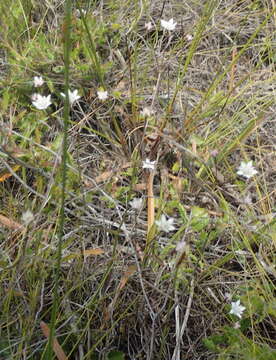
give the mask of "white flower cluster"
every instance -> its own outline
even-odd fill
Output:
[[[51,95],[45,96],[41,95],[38,93],[34,93],[31,98],[32,98],[32,104],[39,110],[44,110],[49,106],[51,105]],[[40,76],[34,76],[33,81],[33,86],[36,88],[41,87],[44,83],[44,81],[42,77]]]
[[[33,106],[37,108],[39,110],[44,110],[48,108],[51,104],[51,94],[46,96],[44,96],[38,93],[34,93],[31,98],[32,98],[32,102]],[[78,93],[77,89],[71,91],[69,88],[68,93],[70,105],[72,105],[81,98],[81,97]],[[33,84],[35,88],[41,87],[44,83],[43,77],[39,76],[35,76],[33,80]],[[102,89],[98,89],[97,94],[99,100],[104,101],[108,98],[108,93],[107,91]],[[62,92],[60,93],[63,98],[67,97],[65,93]]]
[[[175,23],[172,17],[170,20],[166,20],[162,19],[161,20],[160,22],[162,27],[166,30],[170,31],[174,31],[176,27],[177,23],[176,21]],[[148,31],[152,30],[154,27],[154,26],[151,21],[144,23],[145,30],[146,29]]]

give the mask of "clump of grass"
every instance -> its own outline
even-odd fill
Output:
[[[0,195],[1,199],[0,228],[1,333],[0,356],[6,359],[54,358],[53,352],[61,348],[58,356],[79,359],[155,359],[207,358],[225,359],[236,358],[273,359],[275,355],[275,161],[274,149],[275,129],[273,117],[275,110],[275,57],[273,51],[275,32],[275,2],[194,2],[188,5],[176,0],[169,2],[80,2],[65,16],[65,5],[59,1],[42,4],[16,0],[0,5],[2,28],[1,32],[0,95]],[[34,94],[51,97],[43,110],[37,110]],[[37,88],[33,82],[34,76],[42,76],[44,83]],[[176,28],[169,30],[160,24],[171,19]],[[143,169],[145,163],[154,164],[152,169]],[[63,97],[69,89],[76,92]]]

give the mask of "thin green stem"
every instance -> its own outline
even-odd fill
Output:
[[[65,70],[64,74],[65,84],[65,92],[66,96],[63,116],[64,120],[63,137],[61,170],[62,174],[61,191],[61,199],[59,219],[58,241],[56,265],[54,269],[54,278],[53,301],[50,326],[50,334],[44,359],[51,360],[53,357],[53,346],[52,346],[55,333],[55,327],[59,305],[59,285],[61,262],[61,256],[63,235],[65,220],[65,206],[66,192],[67,170],[68,133],[70,105],[69,100],[69,72],[70,58],[71,42],[70,38],[71,24],[71,0],[66,0],[65,6],[66,18],[65,16],[64,45],[64,66]]]

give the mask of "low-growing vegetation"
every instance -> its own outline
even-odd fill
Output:
[[[158,0],[95,0],[63,1],[11,0],[0,3],[0,250],[0,359],[62,359],[197,360],[201,359],[276,360],[275,242],[276,124],[275,119],[276,9],[274,0],[208,0],[204,1]]]

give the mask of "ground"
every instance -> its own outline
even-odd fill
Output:
[[[276,10],[274,0],[142,1],[74,1],[70,10],[70,1],[52,0],[44,2],[21,0],[0,3],[0,199],[0,280],[1,284],[0,341],[0,359],[52,359],[56,355],[58,359],[170,359],[174,360],[239,359],[272,360],[276,358],[275,245],[276,241],[275,206],[276,161],[275,88]],[[38,95],[50,96],[50,104],[38,110]],[[35,87],[34,76],[42,77],[43,84]],[[66,98],[67,86],[78,98]],[[163,25],[170,20],[171,29]]]

